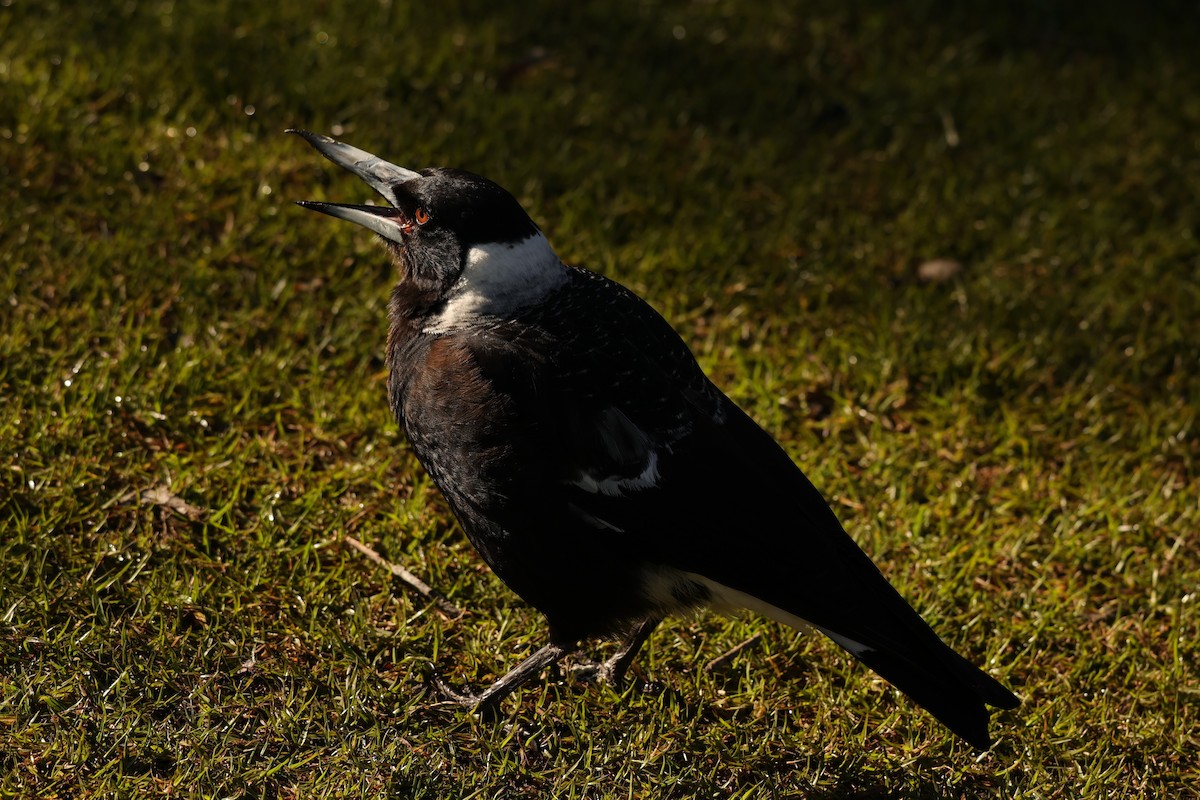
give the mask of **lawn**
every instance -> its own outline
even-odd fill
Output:
[[[512,798],[854,797],[1170,798],[1200,795],[1200,429],[1200,21],[1193,4],[959,3],[722,2],[500,3],[307,2],[287,4],[0,0],[0,749],[0,797],[114,796]],[[621,692],[553,671],[505,702],[502,722],[484,723],[430,695],[430,675],[481,688],[543,642],[542,622],[481,565],[388,413],[382,355],[392,268],[370,235],[292,206],[301,198],[365,202],[370,190],[282,131],[293,126],[329,133],[406,166],[455,165],[488,175],[514,191],[568,262],[586,265],[633,287],[672,321],[712,377],[787,448],[883,571],[946,640],[1020,694],[1023,706],[993,718],[994,749],[978,755],[830,643],[753,617],[674,619],[656,633]],[[467,612],[450,619],[348,543],[351,536],[413,571]]]

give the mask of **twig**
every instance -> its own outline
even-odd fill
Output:
[[[344,541],[374,562],[386,568],[404,584],[432,602],[437,610],[449,619],[456,619],[462,617],[464,612],[415,575],[404,568],[385,559],[378,553],[352,536],[346,535]]]
[[[757,633],[724,653],[711,660],[705,667],[705,671],[711,673],[729,661],[742,651],[758,642],[762,637],[762,633]]]

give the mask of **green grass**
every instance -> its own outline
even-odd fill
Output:
[[[1187,3],[1150,13],[1118,3],[889,4],[593,3],[570,12],[553,3],[303,3],[278,12],[232,2],[91,4],[2,0],[0,10],[0,655],[0,795],[507,798],[808,797],[1186,797],[1200,792],[1200,555],[1196,413],[1200,392],[1200,23]],[[568,261],[589,265],[637,289],[672,320],[713,377],[787,447],[888,576],[948,641],[1019,692],[1025,704],[994,719],[995,749],[980,757],[830,644],[754,619],[677,619],[656,633],[623,694],[551,674],[505,703],[506,724],[487,725],[431,701],[424,684],[433,669],[462,685],[482,686],[542,642],[541,621],[480,565],[387,413],[381,354],[391,268],[367,234],[294,208],[293,199],[362,200],[368,190],[281,131],[293,125],[330,133],[409,166],[458,165],[492,176],[519,195]],[[470,613],[447,622],[340,540],[352,534],[420,574]],[[949,282],[918,282],[917,265],[939,257],[964,265]],[[763,638],[712,674],[703,665],[758,632]],[[158,486],[183,500],[178,511],[149,498]]]

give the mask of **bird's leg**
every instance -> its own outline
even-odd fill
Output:
[[[638,626],[626,639],[618,651],[601,665],[601,677],[606,681],[613,684],[620,683],[624,678],[634,658],[655,629],[662,619],[653,617],[642,621]]]
[[[638,652],[662,619],[653,617],[642,621],[625,639],[617,652],[602,663],[589,663],[581,665],[575,671],[577,675],[613,685],[620,684]]]
[[[478,712],[485,715],[493,712],[501,701],[519,687],[540,673],[543,669],[559,660],[573,649],[552,643],[546,645],[524,660],[479,695],[459,692],[450,688],[435,675],[433,680],[435,688],[446,698],[463,706],[472,707]]]

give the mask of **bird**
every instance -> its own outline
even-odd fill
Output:
[[[542,231],[512,194],[488,178],[457,168],[408,169],[324,135],[289,128],[329,160],[361,178],[387,202],[375,206],[300,200],[299,206],[363,226],[380,237],[399,274],[388,303],[387,388],[389,404],[418,460],[435,482],[474,548],[501,581],[545,617],[549,641],[478,694],[435,683],[446,699],[482,713],[589,641],[616,640],[617,651],[597,668],[597,677],[618,683],[661,619],[710,607],[727,613],[746,609],[800,630],[818,630],[978,750],[991,748],[989,706],[1010,710],[1020,703],[1013,693],[947,645],[900,595],[845,530],[827,502],[780,445],[707,377],[683,339],[644,299],[608,277],[561,261]]]

